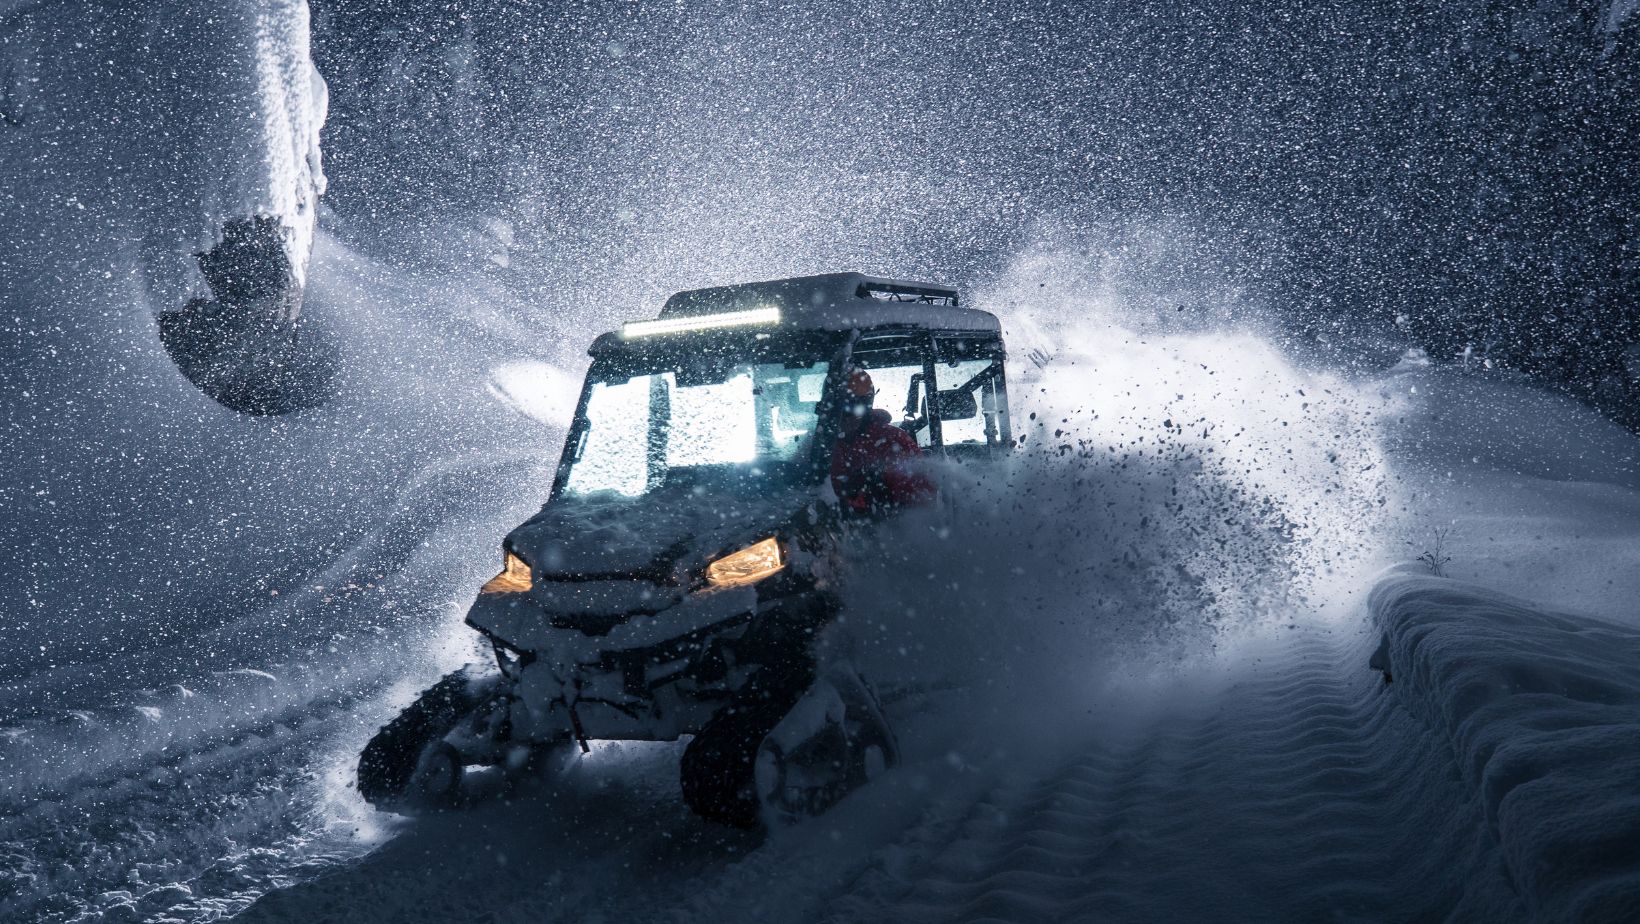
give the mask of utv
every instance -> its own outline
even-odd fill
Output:
[[[433,686],[370,741],[358,762],[358,789],[378,808],[405,810],[452,800],[467,766],[528,763],[519,756],[586,745],[590,739],[671,740],[693,735],[682,757],[682,793],[696,814],[743,827],[818,813],[899,758],[875,691],[846,663],[820,664],[816,636],[839,612],[837,541],[845,531],[863,528],[840,511],[826,478],[847,374],[863,368],[926,455],[953,457],[996,455],[1011,446],[1000,326],[990,313],[961,308],[954,288],[840,273],[681,292],[669,298],[658,317],[599,336],[547,503],[503,541],[503,571],[482,587],[465,621],[490,641],[499,672],[464,668]]]

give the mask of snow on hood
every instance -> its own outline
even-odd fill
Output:
[[[530,563],[538,577],[560,575],[616,577],[636,571],[653,570],[660,576],[702,567],[710,557],[769,536],[799,508],[818,501],[818,489],[805,485],[750,497],[682,489],[658,491],[636,498],[611,495],[556,499],[508,535],[508,546]]]

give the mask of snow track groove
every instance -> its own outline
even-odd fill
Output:
[[[45,806],[66,802],[82,802],[119,789],[139,780],[170,772],[199,772],[211,769],[220,763],[243,759],[245,746],[301,732],[305,727],[321,724],[347,712],[378,690],[370,686],[362,694],[338,693],[287,708],[252,724],[235,726],[221,732],[222,737],[189,742],[184,747],[171,747],[138,755],[129,762],[99,775],[76,776],[56,785],[42,786],[22,795],[0,794],[0,807],[16,817],[25,816]],[[7,823],[0,823],[0,833],[7,828]]]
[[[498,459],[463,458],[422,467],[375,526],[322,569],[306,577],[265,608],[243,613],[186,641],[143,651],[122,651],[103,664],[66,666],[0,682],[0,803],[27,798],[34,789],[60,789],[74,777],[117,774],[160,750],[201,750],[234,731],[371,690],[404,673],[406,661],[422,674],[437,674],[423,665],[434,616],[471,594],[467,573],[448,566],[462,559],[462,532],[473,517],[483,520],[508,504],[503,486],[524,479],[534,462],[522,455]]]
[[[1474,791],[1460,781],[1453,753],[1441,738],[1400,707],[1367,668],[1366,642],[1311,637],[1297,640],[1257,675],[1226,690],[1211,713],[1172,709],[1134,740],[1102,742],[1036,784],[995,793],[975,804],[956,839],[934,850],[912,869],[892,872],[880,864],[857,880],[853,895],[833,905],[830,921],[1360,920],[1509,920],[1524,915]]]
[[[113,776],[78,779],[73,789],[35,793],[27,806],[7,805],[0,829],[0,920],[67,921],[88,914],[111,915],[114,920],[212,920],[248,906],[259,894],[282,883],[318,840],[326,819],[313,797],[325,739],[334,733],[337,720],[357,702],[345,697],[284,715],[187,750],[171,750]]]

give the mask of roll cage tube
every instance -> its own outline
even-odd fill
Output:
[[[590,377],[584,382],[570,427],[566,437],[549,495],[549,502],[558,498],[568,480],[574,463],[581,457],[590,428],[590,423],[586,414],[591,395],[591,382]]]
[[[821,398],[816,407],[818,421],[810,450],[810,476],[817,481],[823,479],[829,473],[831,453],[839,434],[838,408],[843,397],[846,374],[851,365],[854,347],[860,338],[860,330],[850,330],[835,354],[824,385]]]

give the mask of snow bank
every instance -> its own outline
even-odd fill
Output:
[[[1424,366],[1399,368],[1376,385],[1385,401],[1381,419],[1384,450],[1393,461],[1397,477],[1395,505],[1401,513],[1402,548],[1411,558],[1432,550],[1437,531],[1443,533],[1444,574],[1515,595],[1629,624],[1637,617],[1631,602],[1640,597],[1640,440],[1582,403],[1488,371]]]
[[[1510,874],[1531,907],[1546,920],[1632,920],[1640,916],[1640,803],[1633,786],[1640,773],[1640,674],[1640,630],[1574,615],[1550,612],[1480,587],[1428,577],[1399,576],[1382,582],[1372,593],[1369,606],[1385,642],[1374,664],[1388,671],[1397,700],[1449,738],[1466,781],[1480,791],[1487,821],[1502,843]]]
[[[1389,670],[1394,698],[1451,744],[1464,780],[1476,792],[1514,883],[1539,918],[1559,920],[1633,920],[1640,916],[1640,809],[1631,784],[1640,773],[1640,661],[1640,441],[1585,405],[1496,372],[1407,363],[1383,378],[1384,444],[1402,478],[1398,501],[1408,509],[1410,554],[1429,551],[1436,528],[1445,531],[1443,571],[1452,581],[1404,570],[1380,582],[1370,595],[1370,614],[1385,644],[1373,663]]]
[[[1513,478],[1608,484],[1631,490],[1640,489],[1640,439],[1582,402],[1543,389],[1507,373],[1404,363],[1385,376],[1378,388],[1390,426],[1384,440],[1388,452],[1399,457],[1407,468],[1447,473],[1472,481],[1491,475]]]
[[[157,321],[163,345],[189,380],[222,404],[247,413],[283,414],[321,403],[332,394],[335,351],[321,330],[300,321],[323,177],[318,137],[327,107],[327,91],[309,56],[307,4],[302,0],[238,0],[229,4],[182,0],[164,5],[41,2],[23,5],[0,18],[0,172],[12,181],[0,203],[0,265],[5,267],[10,320],[24,336],[83,328],[88,309],[83,289],[109,289],[109,312],[143,332]],[[115,363],[152,348],[110,343]]]

